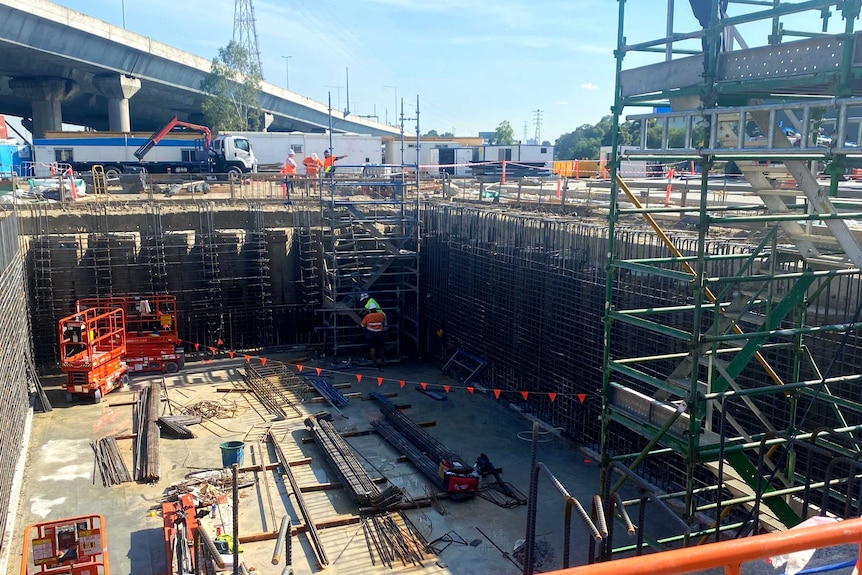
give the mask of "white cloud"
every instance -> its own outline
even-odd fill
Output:
[[[599,89],[599,86],[593,84],[589,82],[584,84],[583,85],[582,83],[581,88],[586,90],[590,90],[590,91]]]

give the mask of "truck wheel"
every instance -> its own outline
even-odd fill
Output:
[[[124,387],[128,385],[130,381],[130,379],[128,374],[124,374],[121,378],[119,383],[119,387]]]
[[[74,397],[72,393],[68,392],[65,392],[65,402],[67,403],[71,403],[74,401]]]
[[[105,174],[106,178],[113,179],[119,178],[122,172],[121,168],[114,166],[110,166],[105,168]]]
[[[93,396],[94,400],[94,404],[98,404],[100,403],[102,398],[102,394],[100,389],[96,389]]]
[[[178,372],[179,368],[178,364],[174,362],[170,362],[164,365],[164,372],[167,374],[173,374]]]
[[[228,166],[226,171],[229,180],[239,180],[242,176],[243,173],[241,168],[235,165],[230,165],[232,166]]]

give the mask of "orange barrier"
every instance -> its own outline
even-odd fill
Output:
[[[579,179],[580,178],[598,178],[601,172],[600,163],[598,160],[558,160],[553,162],[552,172],[562,177]]]
[[[633,557],[591,565],[549,572],[545,575],[617,575],[623,573],[627,575],[683,575],[715,568],[723,568],[726,575],[740,575],[742,564],[748,562],[805,550],[847,544],[859,544],[862,540],[862,518],[856,518],[825,525],[797,529],[763,535],[656,553],[648,556]]]

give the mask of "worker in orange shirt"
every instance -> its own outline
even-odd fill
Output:
[[[323,169],[324,173],[333,173],[335,169],[337,160],[342,159],[348,157],[348,154],[340,156],[333,156],[329,150],[324,151]]]
[[[378,306],[367,311],[361,321],[361,327],[365,330],[371,358],[373,366],[382,368],[385,364],[384,355],[385,333],[387,326],[387,319],[385,314]]]
[[[287,156],[282,173],[284,175],[283,190],[286,200],[286,204],[290,204],[291,202],[290,194],[293,189],[293,180],[297,172],[297,163],[295,159],[295,153],[293,149],[290,149]]]
[[[319,158],[316,153],[310,155],[303,159],[303,164],[305,168],[306,176],[310,178],[317,178],[321,168],[323,167],[323,162]]]

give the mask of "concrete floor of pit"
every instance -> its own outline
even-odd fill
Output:
[[[129,483],[105,489],[95,472],[91,439],[131,433],[134,392],[153,378],[135,377],[128,388],[111,393],[98,405],[85,403],[65,404],[59,389],[48,392],[56,409],[47,414],[35,414],[17,523],[17,549],[21,548],[23,527],[40,521],[100,513],[106,517],[111,572],[115,574],[156,575],[167,572],[159,504],[165,490],[192,472],[221,468],[221,442],[245,440],[245,465],[276,461],[272,451],[255,443],[270,425],[289,461],[311,457],[311,463],[292,468],[301,487],[339,481],[315,443],[301,441],[310,435],[303,426],[304,414],[277,422],[250,393],[224,393],[216,390],[243,386],[241,361],[218,360],[209,364],[189,364],[180,374],[164,377],[173,410],[205,400],[237,406],[237,416],[204,422],[192,428],[197,437],[189,440],[160,439],[160,480],[154,484]],[[379,370],[363,369],[328,373],[334,383],[352,384],[342,392],[396,392],[395,403],[412,405],[404,412],[416,421],[436,421],[428,431],[471,463],[483,451],[502,472],[504,479],[526,494],[529,482],[530,442],[520,439],[532,425],[504,399],[495,400],[493,396],[454,388],[445,401],[437,401],[413,389],[421,380],[433,385],[461,385],[426,362],[404,362]],[[432,507],[405,512],[429,542],[453,530],[466,541],[481,540],[478,546],[451,544],[439,556],[429,555],[423,567],[394,565],[395,571],[462,574],[517,573],[521,571],[493,545],[510,552],[516,540],[524,537],[527,506],[504,509],[478,497],[462,502],[443,500],[444,516]],[[240,491],[240,536],[277,530],[282,516],[287,513],[297,525],[301,519],[277,470],[258,474],[256,486]],[[547,434],[538,446],[538,457],[588,510],[598,484],[598,467],[565,441]],[[416,498],[425,496],[429,482],[409,463],[397,463],[398,453],[375,434],[347,439],[373,478],[381,474]],[[326,571],[335,574],[393,572],[383,565],[373,566],[359,523],[319,531],[330,563]],[[537,540],[554,552],[542,570],[561,568],[565,502],[545,478],[540,482],[537,512]],[[359,512],[344,490],[327,490],[303,493],[315,523]],[[342,431],[368,429],[370,420],[381,416],[377,402],[352,398],[342,417],[333,412],[335,426]],[[270,564],[274,540],[244,544],[241,560],[258,573],[281,573],[281,567]],[[299,575],[318,571],[308,539],[302,533],[294,538],[294,571]],[[576,516],[572,522],[572,565],[586,563],[589,533]],[[327,404],[312,400],[313,392],[296,404],[305,415],[330,410]],[[118,441],[131,470],[131,440]],[[263,481],[269,484],[274,513],[270,509]],[[355,373],[365,374],[357,383]],[[378,387],[377,376],[385,378]]]

